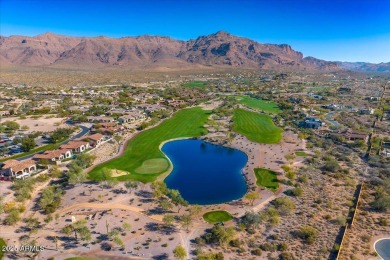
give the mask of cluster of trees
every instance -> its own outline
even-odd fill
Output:
[[[230,242],[234,240],[237,234],[237,233],[234,227],[230,226],[231,227],[225,227],[221,225],[214,225],[213,228],[208,231],[206,231],[206,233],[200,237],[196,238],[195,240],[198,245],[205,245],[203,244],[213,245],[217,244],[222,247],[226,248],[229,244]]]
[[[380,183],[380,186],[375,188],[375,195],[374,193],[375,198],[371,205],[374,209],[379,211],[382,212],[387,212],[390,208],[390,180],[385,180]]]
[[[152,183],[153,195],[154,198],[158,199],[160,207],[164,210],[169,210],[176,206],[178,210],[178,214],[180,211],[183,207],[188,206],[189,203],[183,198],[178,190],[171,189],[167,188],[166,184],[164,182],[160,181],[156,181]]]
[[[41,183],[47,181],[50,177],[46,175],[40,175],[34,178],[30,178],[22,180],[17,180],[13,183],[12,188],[15,192],[15,197],[17,202],[23,202],[31,198],[31,193],[33,192],[34,188],[37,183]]]
[[[52,132],[52,133],[49,138],[51,143],[56,143],[60,141],[62,141],[69,137],[70,135],[74,130],[75,129],[69,128],[59,128]]]
[[[87,177],[83,172],[83,170],[91,166],[92,165],[94,160],[95,160],[95,156],[85,153],[77,155],[77,156],[68,166],[69,170],[67,175],[68,179],[68,183],[74,185],[85,181]]]
[[[12,133],[17,130],[20,129],[20,125],[16,122],[12,121],[6,121],[0,124],[0,132],[5,133]]]
[[[79,238],[84,241],[88,241],[92,240],[92,236],[90,231],[87,225],[86,220],[80,220],[64,227],[61,231],[63,233],[67,235],[71,235],[73,233],[77,242]]]
[[[50,214],[54,212],[59,207],[61,202],[61,198],[63,194],[63,190],[60,187],[50,186],[49,187],[43,190],[42,193],[39,203],[40,208],[47,214]]]
[[[271,202],[273,206],[268,207],[267,209],[259,213],[256,213],[252,211],[247,211],[244,216],[240,219],[240,223],[239,225],[241,229],[246,229],[249,233],[254,233],[256,229],[258,229],[260,225],[264,223],[269,226],[274,226],[280,224],[280,215],[285,216],[291,214],[295,208],[295,203],[287,197],[280,197]]]

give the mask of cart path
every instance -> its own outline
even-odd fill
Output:
[[[111,209],[120,209],[127,210],[139,213],[144,215],[152,219],[157,221],[162,222],[162,216],[158,215],[148,215],[144,213],[145,209],[128,205],[126,205],[119,203],[78,203],[58,211],[57,210],[58,214],[63,214],[72,210],[83,208],[104,209],[104,210]]]

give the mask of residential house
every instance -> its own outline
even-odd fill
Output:
[[[375,110],[371,108],[367,108],[369,109],[361,109],[357,112],[360,114],[370,115],[374,114]]]
[[[79,141],[71,141],[66,144],[61,145],[60,148],[61,149],[71,150],[74,153],[81,153],[85,151],[90,148],[90,146],[89,142]]]
[[[308,128],[318,129],[319,128],[326,125],[326,123],[314,117],[306,117],[306,119],[302,122],[300,124],[301,127]]]
[[[37,168],[35,161],[30,159],[28,160],[20,161],[13,159],[4,162],[2,167],[0,171],[2,179],[9,179],[13,178],[20,179],[30,176],[32,173],[36,172]]]
[[[82,141],[89,142],[89,145],[92,147],[96,147],[100,145],[103,141],[105,136],[99,133],[96,133],[88,136],[85,136],[75,139],[75,141]]]
[[[96,124],[92,127],[90,131],[92,134],[95,133],[101,133],[105,134],[112,135],[115,133],[121,132],[124,128],[120,126],[115,122],[107,122],[105,123],[100,123]]]
[[[103,116],[87,116],[88,123],[89,122],[96,123],[100,123],[115,122],[115,119],[113,117]]]
[[[131,123],[138,121],[145,120],[146,118],[146,117],[145,113],[141,113],[133,112],[134,113],[129,113],[120,117],[119,118],[118,120],[120,124]]]
[[[363,132],[354,131],[351,129],[346,130],[341,132],[329,132],[329,135],[332,136],[339,136],[345,138],[345,139],[350,141],[361,140],[365,142],[365,144],[368,140],[369,135],[368,134]]]
[[[47,159],[49,162],[53,163],[57,163],[65,159],[71,158],[72,156],[72,150],[64,149],[58,149],[56,150],[48,150],[41,154],[35,154],[33,157],[34,160],[38,161],[43,159]]]

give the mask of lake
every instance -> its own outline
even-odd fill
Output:
[[[192,204],[198,204],[202,205],[215,204],[227,202],[242,198],[245,194],[247,190],[247,186],[242,171],[247,161],[247,156],[244,152],[234,149],[212,144],[199,140],[186,139],[182,140],[171,141],[163,145],[162,150],[169,158],[174,166],[173,170],[165,180],[167,187],[171,189],[175,189],[179,190],[183,198]]]
[[[382,259],[386,260],[390,260],[390,238],[384,238],[386,239],[381,239],[377,241],[376,241],[375,245],[375,249],[378,254],[379,254]]]

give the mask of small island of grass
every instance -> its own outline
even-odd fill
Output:
[[[257,183],[256,181],[257,186],[264,187],[274,192],[278,189],[279,185],[279,181],[278,181],[276,172],[267,169],[259,168],[255,168],[254,170],[257,181]]]
[[[203,219],[209,223],[212,224],[220,222],[225,222],[229,221],[233,219],[233,217],[229,212],[225,211],[211,211],[209,212],[208,212],[203,215]]]
[[[307,155],[307,153],[302,151],[297,151],[296,150],[295,155],[303,157],[306,157]]]

